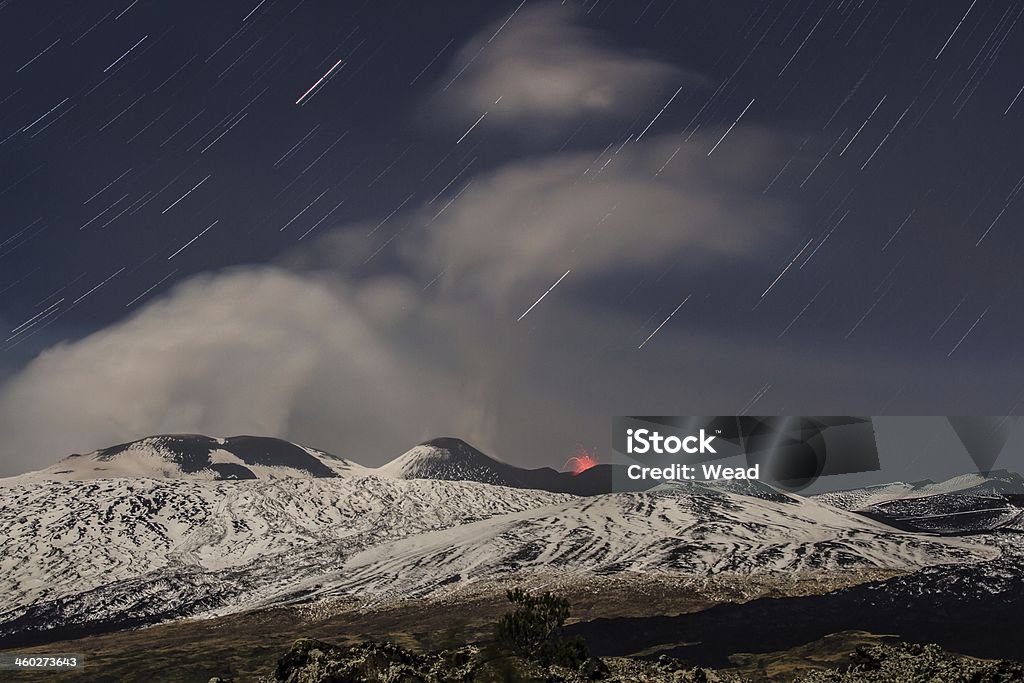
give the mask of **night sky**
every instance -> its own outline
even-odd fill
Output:
[[[60,2],[0,1],[0,476],[152,433],[263,434],[283,437],[376,465],[426,438],[454,434],[512,463],[560,466],[578,446],[606,455],[613,414],[1016,414],[1024,399],[1022,233],[1024,178],[1024,4],[984,0],[891,2],[876,0],[489,2],[330,2],[313,0]]]

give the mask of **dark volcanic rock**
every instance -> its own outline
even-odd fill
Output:
[[[595,657],[591,657],[581,665],[580,674],[585,678],[591,680],[598,680],[606,678],[610,675],[610,671],[607,665],[600,659]]]
[[[497,667],[489,669],[482,651],[472,647],[427,654],[417,654],[392,643],[364,643],[347,649],[311,639],[297,641],[281,659],[274,674],[266,683],[436,683],[505,680],[587,683],[598,680],[645,681],[657,683],[741,683],[754,680],[726,671],[687,667],[682,661],[665,656],[656,661],[630,658],[589,658],[577,671],[559,667],[542,668],[511,657]],[[1024,663],[974,659],[946,652],[937,646],[900,643],[858,648],[850,659],[851,665],[837,669],[810,672],[798,677],[794,683],[1007,683],[1024,681]]]
[[[273,680],[283,683],[351,683],[366,681],[393,681],[397,683],[409,683],[427,681],[427,663],[424,658],[392,643],[365,643],[349,648],[343,648],[312,639],[297,640],[292,647],[279,661]]]
[[[799,679],[799,683],[888,683],[892,682],[919,683],[1005,683],[1024,681],[1024,663],[1005,661],[978,660],[949,653],[934,645],[900,643],[893,645],[881,645],[859,648],[851,657],[851,665],[847,671],[829,671],[815,672]]]
[[[612,673],[606,663],[596,657],[587,661],[576,671],[560,667],[542,668],[517,658],[496,656],[472,646],[420,655],[388,642],[367,642],[348,648],[336,646],[312,639],[295,641],[292,647],[280,660],[273,676],[267,683],[414,683],[443,683],[459,681],[502,680],[543,681],[561,681],[565,683],[585,683],[610,678]]]
[[[655,485],[653,480],[630,480],[624,474],[625,466],[614,464],[599,464],[579,473],[561,472],[549,467],[526,469],[493,458],[461,439],[450,437],[443,437],[427,441],[381,468],[395,476],[407,479],[466,480],[515,488],[543,490],[551,492],[587,496],[627,490],[645,490]]]

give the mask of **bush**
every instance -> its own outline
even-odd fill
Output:
[[[562,636],[561,629],[570,613],[568,600],[548,592],[538,595],[532,595],[519,588],[507,590],[507,598],[515,607],[513,611],[501,617],[497,625],[496,640],[500,646],[523,658],[536,662],[543,666],[558,665],[570,667],[577,667],[588,658],[585,643],[579,638],[568,640]]]

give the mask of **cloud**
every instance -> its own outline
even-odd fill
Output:
[[[734,414],[746,408],[752,414],[865,414],[884,402],[892,409],[944,413],[951,378],[964,401],[997,415],[999,405],[990,394],[1005,367],[954,366],[936,376],[927,360],[850,356],[748,334],[730,335],[698,326],[709,310],[688,304],[643,350],[636,346],[660,321],[645,310],[609,310],[579,297],[551,296],[526,324],[516,324],[514,316],[486,319],[479,309],[501,301],[484,292],[472,305],[397,275],[356,280],[262,265],[193,277],[125,321],[76,342],[59,345],[42,354],[0,392],[0,477],[44,466],[63,456],[161,432],[197,432],[220,436],[249,433],[272,435],[319,447],[371,465],[383,463],[418,441],[438,435],[458,435],[505,459],[531,466],[561,466],[579,443],[606,457],[610,417],[622,414]],[[915,386],[901,403],[891,401],[907,385]]]
[[[278,436],[325,449],[370,465],[383,463],[415,443],[437,435],[458,435],[507,460],[531,466],[561,466],[579,443],[606,457],[609,419],[618,414],[827,414],[866,414],[884,403],[891,411],[948,413],[948,385],[956,386],[961,400],[993,415],[999,412],[997,385],[1013,383],[1000,366],[954,365],[937,375],[927,359],[855,356],[768,336],[754,326],[732,331],[707,326],[720,302],[691,301],[642,350],[636,347],[668,314],[651,303],[614,308],[570,288],[546,299],[523,323],[516,314],[538,294],[537,278],[563,266],[544,252],[510,253],[515,240],[485,239],[459,248],[468,216],[453,212],[448,222],[436,221],[418,238],[422,259],[407,254],[405,272],[369,275],[306,268],[266,266],[237,268],[190,278],[124,321],[78,341],[54,346],[0,388],[0,477],[44,466],[71,452],[82,452],[159,432],[196,432],[219,436],[249,433]],[[711,173],[702,182],[719,203],[697,224],[669,232],[670,220],[654,227],[660,249],[639,249],[631,263],[658,269],[665,260],[695,251],[729,273],[775,239],[762,222],[737,219],[758,212],[753,203],[737,215],[726,180]],[[638,151],[633,184],[621,177],[609,186],[632,212],[615,230],[644,229],[644,203],[622,200],[629,190],[646,197],[642,159],[660,160],[663,142]],[[537,162],[520,162],[484,178],[495,192],[469,199],[482,212],[488,197],[511,197],[520,171]],[[596,278],[619,267],[614,248],[585,250],[579,264],[581,277]],[[570,219],[580,199],[561,187],[539,205],[541,214]],[[484,229],[495,234],[519,229],[524,222],[515,211],[495,214]],[[444,253],[450,270],[427,290],[416,270],[431,271]],[[317,244],[318,259],[328,264],[330,253]],[[707,237],[718,233],[729,246],[717,246]],[[675,221],[685,208],[671,204]],[[675,183],[689,176],[680,168]]]
[[[593,372],[579,330],[601,330],[598,346],[631,349],[639,323],[636,311],[600,311],[572,288],[627,269],[655,271],[677,261],[696,273],[752,257],[786,232],[786,210],[765,201],[743,198],[780,154],[777,141],[765,131],[736,129],[728,145],[707,158],[709,139],[697,138],[683,147],[675,138],[650,138],[622,149],[517,161],[479,176],[443,213],[434,205],[412,209],[394,223],[416,226],[401,236],[388,268],[369,269],[361,263],[378,248],[360,225],[330,233],[277,266],[239,268],[193,277],[119,324],[46,351],[0,389],[1,458],[7,474],[47,464],[71,452],[86,451],[154,433],[195,432],[219,436],[249,433],[282,436],[371,464],[383,462],[423,439],[446,434],[460,435],[502,455],[552,420],[593,424],[591,400],[576,400],[572,376],[588,375],[589,392],[619,395],[621,411],[650,377],[626,383],[612,372]],[[569,267],[574,277],[523,326],[516,323],[518,314]],[[740,170],[728,154],[742,154]],[[542,333],[531,326],[534,319],[544,321]]]
[[[686,145],[674,135],[611,147],[603,152],[569,153],[516,162],[475,178],[438,219],[433,218],[441,207],[427,207],[420,220],[429,226],[401,242],[401,252],[411,268],[427,278],[444,270],[444,285],[460,288],[474,298],[485,292],[488,304],[501,303],[522,284],[535,289],[548,284],[571,268],[574,282],[597,279],[619,270],[643,271],[680,263],[694,272],[715,269],[719,263],[750,259],[786,235],[791,215],[787,208],[762,197],[763,178],[782,153],[782,142],[765,130],[736,129],[728,147],[721,147],[712,158],[706,154],[713,141],[699,136]]]
[[[454,184],[445,196],[378,222],[345,226],[314,238],[273,266],[243,267],[192,277],[125,320],[79,340],[53,346],[0,385],[0,476],[45,466],[61,457],[160,432],[197,432],[218,436],[251,433],[284,437],[369,464],[381,464],[420,440],[441,435],[462,436],[500,457],[532,466],[562,464],[577,444],[604,449],[610,417],[619,414],[772,414],[863,414],[882,404],[889,411],[950,413],[950,395],[979,413],[1001,414],[1003,397],[1020,393],[1014,375],[999,365],[945,359],[940,371],[926,358],[830,352],[818,340],[776,336],[814,293],[754,317],[750,271],[763,272],[765,285],[807,236],[796,233],[793,208],[767,199],[762,188],[791,152],[788,140],[772,131],[739,124],[711,154],[723,131],[684,138],[675,134],[603,141],[593,149],[519,159]],[[505,25],[503,18],[460,50],[429,108],[463,128],[487,111],[487,123],[541,136],[579,121],[613,121],[655,111],[677,86],[696,84],[695,77],[649,57],[613,49],[560,5],[527,5]],[[572,274],[522,322],[518,317],[567,270]],[[694,298],[666,325],[666,317],[689,292]],[[810,324],[831,292],[804,310]],[[622,295],[647,282],[654,286],[633,299]],[[657,337],[641,349],[637,345],[657,329]]]
[[[446,121],[474,120],[486,111],[488,124],[514,128],[549,129],[584,119],[618,119],[647,111],[656,104],[656,97],[671,83],[673,92],[679,85],[699,83],[699,77],[644,55],[625,52],[605,45],[597,31],[577,24],[577,12],[565,6],[551,3],[524,7],[511,18],[503,17],[474,37],[455,55],[448,72],[439,81],[441,91],[431,100],[431,108]]]
[[[219,435],[241,434],[300,435],[312,445],[345,445],[353,457],[370,444],[358,440],[367,422],[392,421],[396,449],[427,435],[416,431],[433,425],[427,416],[444,405],[445,380],[424,373],[388,341],[391,326],[399,324],[406,298],[399,280],[365,282],[356,293],[341,283],[310,274],[300,275],[272,267],[238,269],[192,278],[129,319],[81,340],[49,349],[24,369],[0,394],[0,431],[3,435],[3,466],[11,472],[50,462],[71,452],[81,452],[154,433],[191,432]],[[437,409],[413,388],[430,385]],[[411,428],[401,415],[416,415],[416,427]],[[370,430],[381,448],[380,431]]]

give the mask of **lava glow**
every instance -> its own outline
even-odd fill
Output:
[[[596,457],[581,447],[577,450],[577,454],[567,460],[563,469],[571,469],[574,476],[582,473],[598,464]]]

